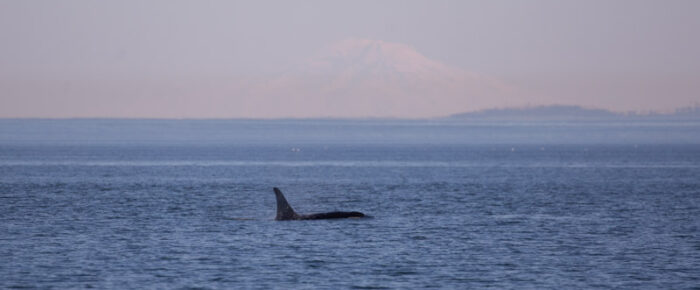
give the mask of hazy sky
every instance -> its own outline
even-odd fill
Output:
[[[0,117],[254,117],[379,116],[384,104],[364,112],[322,111],[327,107],[307,105],[302,97],[271,112],[261,107],[274,107],[280,98],[255,95],[256,89],[315,58],[323,48],[347,39],[368,39],[407,46],[431,61],[501,82],[513,89],[513,95],[498,103],[489,103],[472,94],[454,106],[456,112],[494,106],[519,106],[525,104],[572,104],[616,110],[666,110],[700,103],[700,1],[590,1],[299,1],[47,1],[1,0],[0,5]],[[328,93],[308,100],[329,102],[335,95]],[[411,116],[411,111],[397,107],[396,113],[386,116]],[[442,113],[438,110],[415,116],[428,116]],[[369,87],[380,87],[387,84],[373,82]],[[299,94],[314,90],[307,85]],[[346,93],[342,98],[353,98],[352,93]],[[401,102],[392,99],[381,104]]]

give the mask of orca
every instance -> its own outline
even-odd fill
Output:
[[[304,215],[296,213],[293,209],[289,204],[286,199],[282,193],[277,187],[273,188],[276,196],[277,206],[277,212],[275,220],[307,220],[328,219],[351,218],[358,218],[365,217],[365,214],[355,211],[348,212],[338,211],[323,213],[319,213]]]

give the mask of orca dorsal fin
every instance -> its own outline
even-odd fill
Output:
[[[298,215],[289,204],[286,199],[282,193],[277,187],[273,188],[276,196],[277,206],[277,212],[275,220],[291,220],[296,219],[299,217]]]

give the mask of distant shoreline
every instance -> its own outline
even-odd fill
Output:
[[[460,113],[446,117],[446,119],[469,121],[700,121],[700,106],[688,107],[676,109],[673,113],[666,113],[650,112],[645,114],[634,112],[620,113],[602,109],[585,108],[580,106],[568,105],[550,105],[546,106],[540,106],[520,108],[503,108],[489,109],[472,112]]]

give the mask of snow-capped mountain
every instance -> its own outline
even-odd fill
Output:
[[[266,108],[268,113],[275,116],[304,117],[436,117],[498,105],[509,95],[508,87],[496,80],[437,62],[422,55],[408,45],[368,39],[347,39],[330,45],[324,48],[313,57],[285,71],[275,78],[255,85],[249,90],[249,99],[253,102],[246,105],[252,110],[256,104],[277,104]]]

